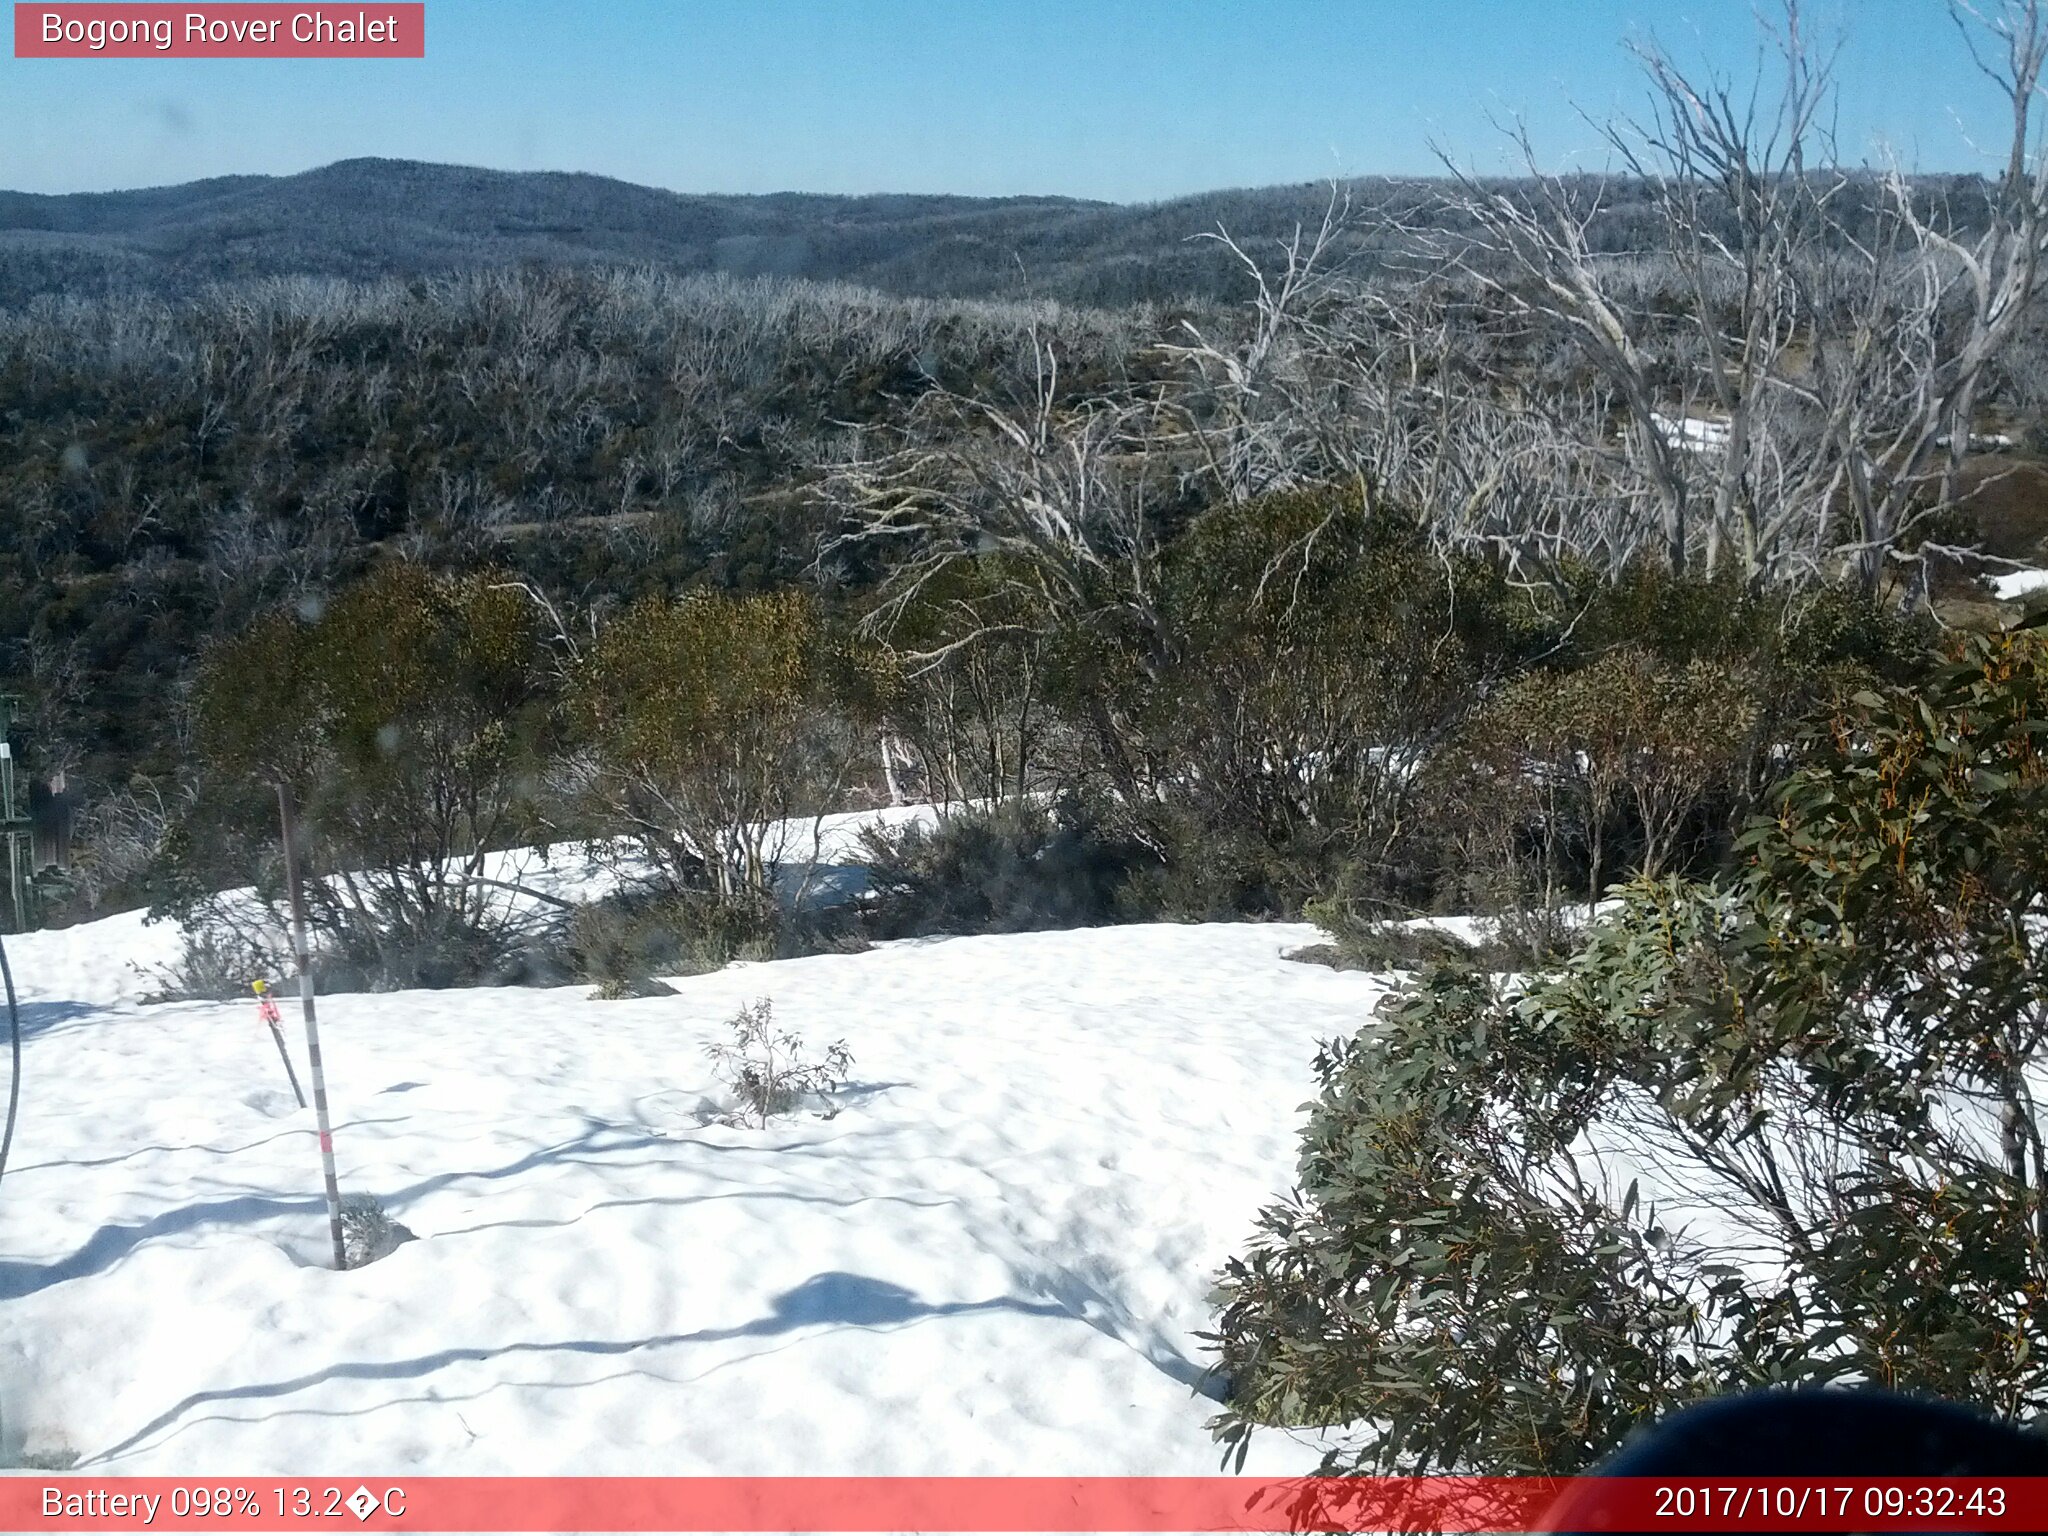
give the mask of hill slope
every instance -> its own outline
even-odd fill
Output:
[[[0,303],[17,303],[37,293],[132,285],[174,291],[205,282],[296,273],[359,278],[418,275],[485,265],[600,261],[654,264],[684,271],[844,280],[896,292],[960,296],[1036,294],[1098,305],[1234,292],[1234,264],[1220,247],[1188,238],[1225,221],[1253,236],[1282,232],[1324,208],[1328,189],[1306,185],[1214,194],[1147,206],[1122,206],[1054,197],[994,199],[934,196],[693,196],[582,174],[505,172],[392,160],[358,159],[287,177],[237,176],[149,190],[53,196],[0,192]]]

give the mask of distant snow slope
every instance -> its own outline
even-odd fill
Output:
[[[2019,568],[1991,577],[1989,583],[1996,597],[2002,601],[2012,601],[2048,587],[2048,570],[2032,568]]]
[[[1203,1424],[1216,1405],[1191,1393],[1214,1271],[1245,1240],[1258,1207],[1289,1185],[1315,1042],[1364,1021],[1380,982],[1280,958],[1317,934],[1291,925],[1156,926],[914,943],[684,978],[675,997],[599,1004],[581,988],[336,996],[320,1004],[344,1189],[375,1194],[421,1239],[362,1271],[331,1272],[310,1113],[296,1110],[270,1040],[248,1004],[137,1005],[127,966],[176,940],[125,917],[9,942],[29,1014],[22,1121],[0,1196],[0,1460],[72,1450],[92,1472],[284,1473],[336,1469],[457,1473],[1208,1473],[1218,1461]],[[758,1132],[715,1123],[718,1091],[702,1051],[737,1007],[761,996],[814,1046],[845,1038],[857,1080],[834,1119],[803,1113]],[[1275,1434],[1255,1445],[1251,1471],[1303,1470],[1314,1451]],[[288,1038],[305,1071],[295,1007]]]

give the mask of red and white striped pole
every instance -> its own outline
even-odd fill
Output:
[[[336,1270],[347,1268],[339,1194],[321,1052],[318,1037],[313,984],[306,933],[305,908],[298,867],[292,802],[287,788],[281,781],[277,786],[281,820],[283,848],[292,909],[294,950],[299,976],[311,1079]]]

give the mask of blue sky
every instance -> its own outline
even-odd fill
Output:
[[[1603,159],[1578,109],[1600,114],[1644,100],[1624,39],[1654,36],[1681,60],[1747,73],[1759,43],[1752,0],[581,0],[429,0],[427,58],[413,61],[39,60],[0,56],[0,189],[49,192],[159,185],[230,173],[290,173],[356,155],[394,156],[517,169],[583,170],[685,191],[1053,193],[1133,202],[1222,187],[1432,169],[1432,139],[1484,169],[1502,165],[1493,117],[1524,114],[1546,159],[1595,166]],[[1972,67],[1940,0],[1819,0],[1809,29],[1842,41],[1840,139],[1851,160],[1888,150],[1917,169],[1982,169],[1997,132],[1996,100]]]

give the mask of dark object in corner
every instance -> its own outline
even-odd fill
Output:
[[[1600,1516],[1598,1479],[1613,1477],[1852,1477],[2048,1477],[2048,1439],[1951,1403],[1877,1390],[1767,1390],[1692,1406],[1636,1434],[1553,1507],[1543,1525],[1552,1532],[1608,1531]]]

